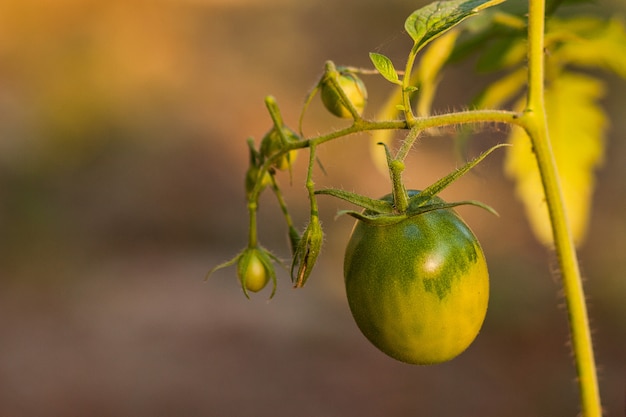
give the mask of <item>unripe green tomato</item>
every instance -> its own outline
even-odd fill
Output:
[[[361,79],[352,73],[341,73],[338,78],[338,83],[345,94],[357,111],[358,115],[362,115],[367,102],[367,91],[365,86]],[[336,116],[342,118],[351,118],[352,115],[342,100],[338,93],[328,81],[324,81],[321,85],[321,98],[323,103],[327,110]]]
[[[486,314],[489,294],[489,285],[487,265],[479,242],[467,225],[452,209],[440,209],[423,213],[391,225],[378,225],[357,221],[345,253],[344,274],[348,302],[355,321],[362,332],[377,348],[393,358],[412,364],[435,364],[450,360],[464,351],[477,336]]]
[[[275,128],[265,135],[261,142],[261,146],[260,150],[262,155],[266,158],[270,158],[282,149],[283,145],[281,136],[278,130]],[[281,156],[275,163],[274,167],[279,170],[286,170],[295,162],[297,151],[293,150]],[[283,131],[288,141],[298,141],[299,137],[297,134],[287,127],[283,127]]]
[[[252,251],[241,258],[240,263],[248,262],[246,266],[244,263],[243,268],[238,268],[239,278],[242,285],[247,291],[257,292],[263,289],[267,284],[269,280],[269,275],[265,267],[261,261],[256,251]]]

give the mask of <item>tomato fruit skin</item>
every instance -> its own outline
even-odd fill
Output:
[[[420,214],[390,225],[378,225],[357,221],[346,250],[344,265],[345,286],[351,312],[362,333],[379,349],[391,357],[407,363],[424,365],[445,362],[462,353],[476,337],[485,318],[489,295],[489,281],[486,261],[478,240],[462,219],[451,209],[439,209]]]

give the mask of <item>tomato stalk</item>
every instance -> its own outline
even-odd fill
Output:
[[[595,362],[583,286],[573,239],[568,223],[560,182],[550,142],[544,100],[544,45],[545,5],[544,0],[529,0],[528,41],[529,90],[526,110],[521,119],[523,126],[531,139],[541,177],[553,231],[554,243],[560,266],[568,314],[572,344],[578,376],[582,412],[584,417],[600,417],[602,413]]]
[[[409,197],[407,193],[406,189],[402,180],[402,174],[405,168],[405,164],[404,161],[409,151],[420,134],[421,130],[414,126],[407,135],[397,153],[395,158],[392,158],[388,148],[385,146],[388,166],[392,184],[394,206],[398,213],[405,213],[408,208]]]

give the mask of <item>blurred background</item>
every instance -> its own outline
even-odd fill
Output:
[[[411,43],[402,30],[404,19],[425,1],[199,0],[3,0],[0,4],[0,416],[362,416],[575,416],[578,412],[577,390],[555,257],[534,241],[510,181],[502,175],[502,155],[497,153],[443,195],[447,199],[479,199],[499,210],[500,219],[470,207],[459,209],[482,242],[492,273],[490,308],[481,335],[465,353],[449,363],[431,367],[408,366],[382,355],[364,339],[352,321],[343,290],[342,255],[353,221],[333,216],[344,204],[320,197],[326,239],[321,261],[304,289],[293,291],[287,273],[280,270],[277,296],[268,302],[268,290],[245,300],[232,267],[203,282],[206,272],[246,246],[247,225],[243,180],[248,158],[245,138],[261,138],[272,124],[262,101],[267,94],[275,95],[288,123],[295,127],[304,96],[321,75],[326,59],[343,65],[368,66],[368,51],[381,52],[402,63]],[[603,102],[612,121],[604,166],[599,172],[590,231],[580,254],[586,281],[604,404],[609,417],[624,414],[626,385],[626,256],[626,140],[626,82],[607,75],[608,93]],[[328,175],[317,174],[317,183],[376,196],[388,193],[389,183],[370,160],[367,134],[339,140],[319,150]],[[451,135],[423,140],[410,156],[407,181],[416,188],[424,187],[457,166]],[[472,63],[447,71],[437,106],[440,110],[461,108],[486,81],[469,77]],[[267,194],[260,212],[262,244],[288,258],[285,230],[274,198]],[[280,177],[296,222],[304,226],[307,200],[302,185],[306,157],[296,161],[292,188],[287,176]],[[305,122],[309,135],[345,125],[326,114],[315,100]],[[488,125],[469,148],[472,155],[506,138],[506,128]],[[385,82],[370,76],[370,117],[390,90]],[[595,8],[605,14],[626,12],[622,0],[604,0]]]

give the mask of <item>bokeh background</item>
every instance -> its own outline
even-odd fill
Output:
[[[242,180],[248,159],[245,138],[263,136],[271,122],[262,102],[267,93],[275,95],[287,121],[295,125],[305,93],[317,80],[328,58],[339,64],[368,66],[368,51],[378,51],[401,63],[411,43],[402,30],[405,17],[426,2],[354,0],[3,0],[0,4],[0,415],[5,417],[64,416],[490,416],[574,416],[578,413],[577,391],[555,258],[534,240],[509,180],[502,176],[502,156],[496,154],[443,195],[448,199],[480,199],[499,210],[500,219],[474,208],[459,209],[483,243],[492,277],[490,308],[481,334],[467,352],[449,363],[431,367],[407,366],[382,355],[360,335],[350,316],[342,284],[342,254],[353,222],[333,216],[342,203],[320,198],[326,239],[320,263],[304,290],[292,290],[287,273],[280,270],[278,294],[269,302],[267,291],[245,300],[232,267],[203,282],[206,271],[238,252],[246,243],[247,223]],[[603,102],[612,121],[605,162],[599,173],[589,236],[580,251],[593,326],[604,403],[608,416],[624,415],[626,388],[626,221],[623,214],[626,206],[626,82],[607,75],[608,93]],[[319,150],[328,175],[317,173],[317,182],[377,196],[388,192],[388,181],[371,163],[367,135],[339,140]],[[422,141],[410,156],[408,183],[421,188],[457,166],[450,134]],[[448,70],[437,105],[440,110],[461,108],[486,81],[471,75],[472,63]],[[288,256],[284,225],[274,199],[268,194],[260,211],[262,242],[284,258]],[[304,224],[307,203],[302,185],[305,157],[296,162],[292,187],[287,176],[280,177],[297,223]],[[311,134],[344,125],[326,114],[316,100],[311,108],[304,127]],[[471,154],[506,138],[506,128],[488,125],[470,146]],[[382,80],[367,77],[372,115],[389,90]],[[605,0],[595,7],[603,13],[626,13],[622,0]]]

